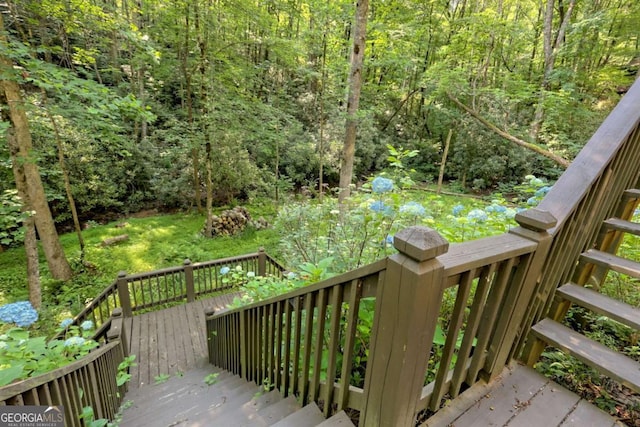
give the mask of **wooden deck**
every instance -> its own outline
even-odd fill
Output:
[[[528,367],[514,363],[505,369],[503,373],[490,383],[478,383],[454,400],[446,407],[427,420],[422,426],[427,427],[484,427],[488,426],[513,427],[546,427],[593,426],[604,427],[623,426],[609,415],[583,399]]]
[[[525,366],[513,364],[489,384],[479,383],[469,389],[424,423],[424,427],[519,426],[527,427],[576,426],[593,426],[606,427],[621,426],[610,416],[566,389]],[[183,376],[187,371],[203,372],[207,365],[207,348],[204,313],[206,307],[223,308],[232,301],[234,295],[223,295],[136,316],[127,320],[130,354],[135,354],[137,366],[131,369],[130,393],[136,393],[136,389],[158,383],[156,377],[165,376],[164,380]],[[162,406],[161,400],[157,400],[156,404]]]
[[[236,294],[227,294],[205,299],[139,315],[126,319],[126,329],[129,347],[129,354],[136,355],[136,361],[137,365],[130,370],[132,377],[128,387],[134,389],[157,382],[156,378],[179,375],[195,368],[202,368],[208,363],[207,348],[207,343],[205,335],[205,309],[210,307],[221,309],[231,302]]]

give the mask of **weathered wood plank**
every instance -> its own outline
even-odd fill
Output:
[[[159,375],[159,367],[158,369],[159,361],[158,336],[159,331],[157,326],[158,320],[162,314],[157,312],[151,312],[147,314],[149,327],[148,332],[148,343],[149,349],[148,356],[149,378],[149,382],[154,382],[156,377]]]
[[[439,424],[428,423],[429,427],[434,426],[454,425],[458,427],[467,427],[476,426],[480,427],[491,426],[503,426],[518,412],[518,408],[528,403],[538,392],[544,388],[549,381],[534,371],[521,366],[516,365],[509,370],[504,371],[500,382],[493,382],[490,391],[451,422],[446,424]]]
[[[560,425],[560,427],[569,427],[571,426],[580,427],[592,425],[593,426],[612,427],[616,425],[616,423],[612,418],[612,417],[593,405],[581,399],[580,402],[575,406],[573,410],[563,421]]]
[[[558,385],[551,383],[547,383],[532,399],[514,407],[517,411],[506,425],[510,427],[551,426],[556,426],[566,418],[580,399],[580,397]]]
[[[564,285],[557,290],[558,295],[578,305],[600,314],[604,315],[619,322],[640,331],[640,310],[623,302],[612,299],[594,290],[570,283]]]
[[[640,364],[564,326],[559,323],[547,318],[532,327],[532,331],[538,338],[571,354],[583,362],[601,371],[619,382],[635,391],[640,393]]]
[[[605,219],[604,224],[607,228],[623,232],[640,236],[640,223],[633,222],[624,220],[617,218],[610,218],[606,220]]]
[[[640,199],[640,189],[629,189],[624,192],[624,197],[634,199]]]
[[[149,327],[149,317],[146,315],[139,315],[140,331],[138,354],[138,363],[139,379],[138,386],[142,386],[150,383],[149,368]]]
[[[593,249],[591,249],[581,255],[581,260],[595,264],[604,267],[608,268],[617,272],[631,276],[631,277],[640,278],[640,263],[634,261],[619,257],[615,255]]]

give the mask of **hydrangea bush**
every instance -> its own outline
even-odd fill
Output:
[[[0,387],[19,380],[40,375],[68,364],[84,356],[99,345],[92,339],[94,324],[90,320],[85,321],[79,326],[72,326],[72,319],[66,319],[62,321],[58,330],[66,332],[64,338],[48,341],[45,336],[30,337],[30,331],[23,328],[34,322],[34,315],[24,304],[14,303],[0,307],[0,313],[12,313],[11,322],[23,327],[12,328],[0,336]],[[3,322],[9,318],[2,317]],[[15,304],[19,304],[17,310]],[[4,308],[10,306],[9,310]],[[37,311],[35,316],[37,320]]]

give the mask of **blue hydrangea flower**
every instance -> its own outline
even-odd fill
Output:
[[[80,325],[83,330],[88,331],[93,329],[94,327],[94,325],[92,321],[90,320],[86,320]]]
[[[370,209],[376,212],[382,213],[387,212],[391,209],[381,201],[376,201],[372,203],[369,206]]]
[[[220,274],[222,275],[226,275],[228,272],[229,274],[230,268],[226,266],[220,269]]]
[[[494,211],[498,213],[505,213],[507,210],[508,209],[504,206],[500,205],[495,205],[494,207]]]
[[[490,205],[485,208],[485,210],[486,212],[491,213],[495,211],[495,207],[492,205]]]
[[[393,190],[394,185],[392,180],[378,176],[372,182],[372,191],[375,193],[384,193]]]
[[[297,274],[293,272],[288,272],[286,276],[289,280],[292,280],[297,278]]]
[[[488,218],[486,212],[480,209],[473,209],[467,216],[468,219],[474,221],[479,222],[483,222],[487,220]]]
[[[30,302],[26,301],[19,302],[8,304],[0,307],[0,321],[7,323],[14,323],[20,327],[28,327],[38,320],[38,312],[32,307]]]
[[[392,235],[387,235],[385,239],[385,242],[388,244],[393,245],[394,241],[394,236]]]
[[[538,201],[536,197],[530,197],[527,201],[527,205],[534,206],[538,203]]]
[[[73,319],[71,318],[64,318],[60,323],[60,328],[65,329],[70,326],[73,322]]]
[[[82,337],[76,336],[72,337],[71,337],[66,340],[65,339],[64,345],[65,347],[76,346],[80,346],[84,344],[86,340]]]
[[[533,178],[532,180],[531,178],[530,184],[537,187],[540,186],[544,185],[544,183],[541,179],[537,178]]]
[[[416,216],[424,216],[426,212],[425,208],[419,203],[418,203],[414,201],[410,201],[399,208],[400,213],[405,213]]]
[[[551,187],[549,186],[545,186],[540,188],[535,192],[535,196],[538,197],[542,197],[548,193],[551,189]]]
[[[454,206],[452,210],[452,214],[457,217],[458,216],[459,216],[464,209],[464,206],[461,204],[457,204],[459,205]]]

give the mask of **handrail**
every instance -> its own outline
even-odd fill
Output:
[[[65,426],[82,427],[85,423],[80,417],[84,407],[91,406],[96,418],[114,419],[123,401],[123,397],[126,390],[126,384],[118,386],[117,379],[119,366],[127,356],[127,348],[124,330],[120,327],[109,331],[109,342],[95,349],[81,359],[47,373],[4,386],[0,388],[0,405],[36,405],[63,406],[65,414]],[[119,324],[118,311],[114,310],[114,324]]]
[[[396,234],[394,241],[399,254],[318,283],[239,308],[208,314],[206,320],[210,362],[260,384],[265,383],[278,389],[286,395],[295,394],[305,403],[322,401],[325,415],[348,408],[360,411],[368,420],[365,424],[377,425],[387,415],[379,415],[376,411],[392,411],[406,402],[393,394],[383,397],[383,389],[392,390],[391,380],[378,378],[378,371],[394,370],[378,355],[386,351],[397,352],[394,334],[406,335],[402,328],[393,326],[398,318],[416,312],[424,323],[414,326],[421,335],[433,337],[414,351],[415,366],[427,374],[427,360],[441,307],[441,293],[453,291],[455,304],[446,332],[446,342],[437,357],[430,358],[429,365],[440,363],[440,368],[426,377],[427,385],[412,370],[410,376],[418,378],[409,417],[415,420],[415,413],[430,407],[437,409],[446,390],[457,396],[463,383],[474,384],[482,371],[485,377],[494,375],[505,353],[494,348],[516,338],[509,330],[521,320],[514,305],[527,295],[518,291],[523,288],[530,289],[526,275],[539,265],[549,238],[545,229],[550,223],[538,230],[517,229],[507,234],[454,245],[445,253],[446,244],[438,235],[419,227],[413,227]],[[375,305],[374,326],[369,337],[355,335],[363,320],[359,307],[364,304]],[[365,372],[351,372],[358,348],[369,354]],[[432,267],[440,275],[421,284],[422,278]],[[364,386],[354,384],[353,375],[364,377]],[[402,297],[403,291],[417,285],[412,296]],[[403,383],[395,394],[408,396],[401,389],[412,388]],[[399,300],[414,306],[398,307]],[[416,240],[416,236],[429,236],[426,241]],[[455,346],[462,335],[462,346]],[[396,372],[393,376],[402,377],[402,372]]]
[[[230,288],[223,283],[217,267],[241,265],[244,271],[254,271],[259,275],[281,276],[285,268],[261,249],[254,253],[208,261],[192,263],[187,259],[182,265],[146,272],[128,275],[124,272],[85,307],[73,320],[70,326],[78,326],[86,320],[91,320],[96,328],[93,339],[103,342],[110,325],[110,314],[116,307],[123,307],[126,315],[130,316],[136,311],[161,307],[167,303],[179,301],[193,301],[195,298]],[[62,338],[67,331],[63,330],[54,335],[54,339]],[[159,289],[163,284],[165,288],[164,295]],[[171,292],[169,292],[169,283],[171,283]]]
[[[623,192],[640,184],[640,79],[638,79],[606,119],[538,206],[538,210],[547,211],[557,219],[557,225],[549,230],[554,239],[535,292],[535,296],[530,303],[523,327],[528,328],[542,319],[549,311],[556,288],[570,281],[577,271],[580,254],[591,247],[595,242],[602,223],[606,219],[614,215]],[[515,351],[521,352],[525,343],[522,336]]]

